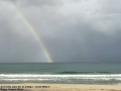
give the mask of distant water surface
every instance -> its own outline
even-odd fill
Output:
[[[77,84],[120,84],[121,82],[121,64],[107,64],[92,63],[94,64],[88,63],[54,63],[50,64],[32,63],[1,63],[0,66],[0,82],[3,83],[21,83],[25,82],[40,83],[60,83]]]

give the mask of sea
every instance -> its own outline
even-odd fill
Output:
[[[7,84],[16,83],[43,83],[66,84],[121,84],[121,64],[107,63],[1,63],[0,66],[0,83],[9,83]]]

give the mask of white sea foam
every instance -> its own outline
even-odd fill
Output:
[[[73,74],[75,75],[69,74],[65,74],[67,75],[61,74],[62,75],[58,74],[0,74],[0,80],[41,80],[39,81],[44,80],[62,80],[66,79],[64,80],[74,79],[72,80],[76,79],[75,80],[79,79],[82,80],[80,79],[85,80],[89,80],[87,79],[92,80],[121,80],[121,74]]]

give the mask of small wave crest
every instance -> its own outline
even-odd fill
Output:
[[[82,72],[70,71],[64,71],[62,72],[57,72],[57,74],[93,74],[91,73],[96,74],[112,74],[109,72],[101,72],[103,71],[99,72]]]

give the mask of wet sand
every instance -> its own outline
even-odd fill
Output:
[[[90,85],[76,84],[0,84],[1,88],[0,87],[0,91],[121,91],[121,85],[92,85],[88,84]]]

